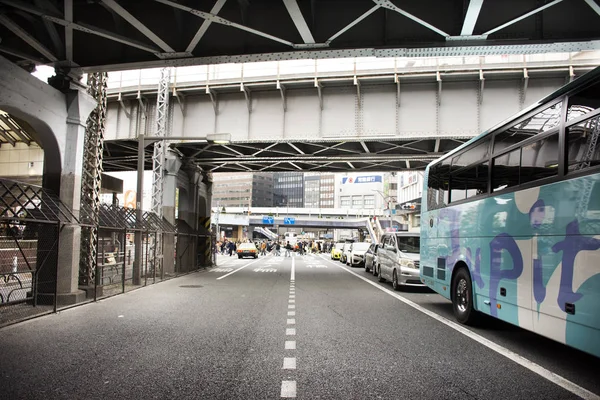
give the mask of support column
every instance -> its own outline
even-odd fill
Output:
[[[93,73],[88,76],[88,93],[97,101],[97,105],[88,118],[84,143],[82,181],[82,201],[81,205],[85,212],[79,222],[88,226],[82,228],[81,241],[81,252],[79,282],[80,287],[89,293],[94,287],[97,263],[97,243],[99,219],[101,181],[102,172],[103,142],[106,119],[106,103],[107,73]]]
[[[163,188],[162,211],[163,217],[174,226],[176,225],[175,216],[175,197],[177,185],[177,176],[182,164],[177,153],[171,150],[167,150],[164,166]],[[174,249],[175,243],[175,238],[173,233],[164,233],[163,236],[164,241],[163,246],[163,267],[165,275],[173,275],[175,271]]]
[[[67,208],[71,209],[75,217],[79,218],[81,201],[81,178],[83,162],[84,143],[87,117],[97,104],[95,100],[83,90],[79,89],[66,94],[68,115],[67,120],[66,140],[60,184],[60,199]],[[78,289],[80,256],[81,230],[79,226],[67,226],[63,227],[59,237],[59,243],[57,275],[57,301],[58,305],[74,304],[85,299],[85,292]]]

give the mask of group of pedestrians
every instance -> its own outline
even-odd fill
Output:
[[[223,255],[227,254],[227,255],[231,256],[236,253],[238,243],[234,241],[225,239],[221,242],[217,242],[217,251],[220,251],[220,254]]]
[[[317,254],[322,252],[326,253],[330,251],[333,246],[333,243],[316,241],[299,241],[293,246],[288,240],[284,245],[280,241],[272,242],[262,241],[260,242],[254,242],[260,255],[265,256],[269,253],[272,253],[276,256],[281,256],[282,247],[285,251],[284,257],[291,257],[291,253],[297,249],[299,255],[314,253]],[[237,247],[241,242],[225,238],[223,241],[217,242],[216,251],[223,255],[227,255],[231,256],[236,254]]]

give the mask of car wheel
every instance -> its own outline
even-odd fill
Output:
[[[472,325],[476,323],[478,315],[476,310],[473,307],[473,302],[472,283],[469,272],[464,268],[460,268],[456,274],[453,281],[451,295],[454,314],[458,322],[467,325]]]
[[[243,257],[240,255],[238,255],[238,259],[241,259]]]
[[[399,291],[401,287],[398,281],[397,272],[396,270],[393,271],[392,282],[392,286],[394,290]]]
[[[384,282],[386,281],[384,277],[383,279],[383,277],[380,270],[380,266],[378,266],[378,270],[379,282]]]
[[[255,255],[254,258],[257,259],[258,257],[258,255]]]

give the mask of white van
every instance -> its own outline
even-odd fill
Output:
[[[394,233],[386,233],[382,236],[377,253],[377,258],[379,277],[379,281],[383,282],[387,280],[392,281],[393,290],[399,290],[401,286],[424,286],[420,279],[419,271],[420,253],[420,237],[418,233],[396,232]]]

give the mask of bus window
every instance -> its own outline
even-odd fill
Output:
[[[558,132],[542,139],[522,147],[520,175],[520,184],[548,177],[557,175],[558,171]]]
[[[600,115],[572,126],[567,129],[567,149],[568,171],[571,172],[583,169],[600,164],[600,147],[598,144],[598,137],[600,134]]]
[[[461,154],[455,156],[452,160],[452,169],[453,171],[480,161],[487,160],[489,156],[489,146],[492,139],[488,138],[481,143],[468,149]]]
[[[517,149],[498,157],[493,160],[492,179],[492,190],[495,192],[509,187],[519,185],[519,173],[521,149]]]
[[[567,121],[573,120],[598,108],[600,108],[600,84],[595,84],[574,95],[569,97],[567,112]]]
[[[502,132],[497,133],[494,138],[494,155],[500,151],[522,141],[538,134],[549,130],[559,125],[562,106],[560,102],[552,106]]]
[[[428,184],[427,199],[428,209],[432,210],[444,207],[448,204],[449,194],[449,169],[450,159],[443,160],[443,162],[431,167],[428,176]]]

